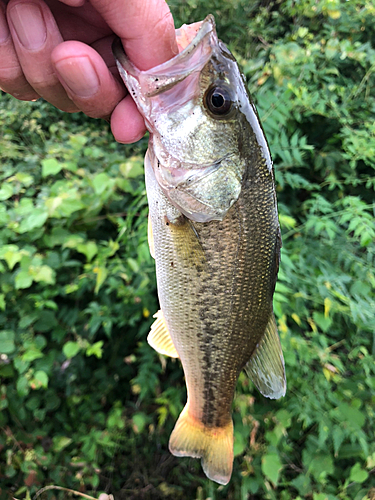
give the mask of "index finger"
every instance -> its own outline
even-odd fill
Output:
[[[92,4],[105,20],[110,27],[121,39],[126,53],[130,60],[141,70],[147,70],[170,59],[178,53],[173,17],[165,0],[91,0]]]

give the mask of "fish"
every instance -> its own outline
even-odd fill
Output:
[[[155,260],[158,294],[160,305],[148,337],[149,344],[159,353],[181,359],[187,388],[187,402],[176,423],[169,441],[169,450],[174,456],[200,458],[203,470],[208,478],[224,485],[230,481],[233,467],[233,424],[231,411],[237,380],[243,369],[263,396],[276,399],[285,395],[286,381],[283,355],[272,304],[280,257],[281,240],[272,160],[267,142],[254,104],[235,58],[224,43],[218,39],[214,17],[210,14],[203,21],[183,26],[175,31],[180,53],[170,60],[146,71],[139,70],[126,56],[120,42],[115,43],[113,49],[119,72],[144,119],[150,133],[148,148],[145,158],[145,178],[149,209],[148,237],[151,254]]]

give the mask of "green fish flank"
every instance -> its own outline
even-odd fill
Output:
[[[186,379],[188,399],[171,435],[169,449],[175,455],[201,458],[204,472],[211,479],[221,484],[229,483],[233,465],[233,428],[231,409],[236,385],[240,372],[244,369],[262,394],[267,397],[278,398],[285,394],[286,386],[284,362],[272,306],[272,300],[277,276],[281,243],[272,163],[267,143],[257,114],[235,59],[224,44],[217,38],[213,16],[208,16],[204,21],[175,30],[181,52],[169,61],[148,71],[139,71],[127,58],[119,44],[113,46],[119,71],[145,120],[150,133],[149,148],[145,158],[146,185],[149,207],[149,244],[155,261],[160,308],[148,339],[151,346],[162,354],[180,358]]]

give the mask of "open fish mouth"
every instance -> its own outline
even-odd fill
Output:
[[[177,42],[181,52],[168,61],[146,71],[138,70],[130,61],[127,57],[122,47],[120,39],[116,39],[113,44],[113,52],[117,61],[118,69],[127,86],[130,93],[137,102],[138,97],[148,98],[156,96],[168,90],[194,73],[198,74],[210,58],[212,53],[213,48],[218,42],[215,26],[215,22],[212,15],[208,15],[204,21],[198,22],[191,25],[184,25],[176,31]]]

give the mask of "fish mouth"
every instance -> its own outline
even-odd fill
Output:
[[[177,42],[181,52],[166,62],[145,71],[139,70],[128,58],[123,49],[120,39],[116,39],[113,43],[112,50],[115,57],[118,69],[129,91],[139,107],[143,108],[141,100],[153,97],[164,92],[183,80],[193,73],[198,72],[202,69],[210,58],[214,47],[218,42],[215,25],[214,17],[210,14],[203,21],[183,26],[176,30],[176,34]]]

